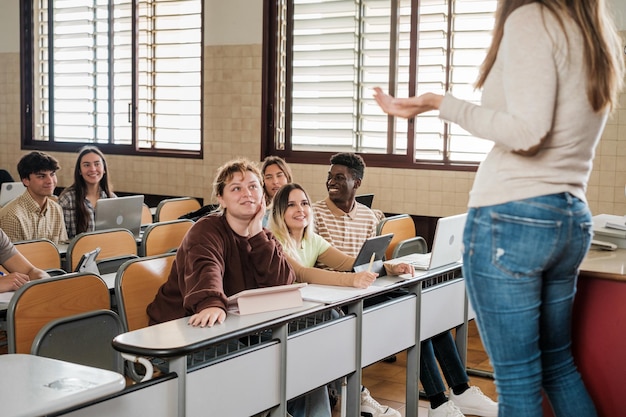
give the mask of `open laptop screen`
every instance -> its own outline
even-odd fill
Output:
[[[133,195],[129,196],[103,199],[98,200],[95,216],[95,230],[102,230],[116,228],[124,228],[130,230],[137,238],[140,234],[142,208],[144,197],[143,195]]]

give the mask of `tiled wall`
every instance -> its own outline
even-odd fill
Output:
[[[244,156],[254,160],[260,160],[261,86],[261,45],[230,46],[210,46],[205,48],[204,153],[204,160],[146,157],[108,156],[109,170],[116,189],[131,192],[170,195],[189,195],[203,197],[207,203],[211,200],[211,185],[216,168],[222,163],[234,157]],[[374,206],[386,212],[436,216],[456,214],[466,210],[467,197],[474,177],[474,173],[380,168],[367,168],[361,191],[375,193]],[[621,96],[621,109],[613,115],[606,128],[596,156],[588,191],[589,203],[594,213],[626,214],[626,197],[623,192],[626,181],[626,92]],[[20,149],[19,98],[19,56],[15,53],[0,54],[0,167],[7,169],[17,178],[16,163],[24,152]],[[294,164],[293,168],[295,179],[307,189],[315,201],[326,196],[324,183],[328,166]],[[63,168],[59,173],[59,186],[70,185],[75,154],[55,153]]]

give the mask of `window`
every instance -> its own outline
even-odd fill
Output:
[[[24,145],[40,149],[73,150],[85,143],[96,144],[111,153],[137,153],[200,156],[202,141],[201,105],[202,45],[202,0],[23,0],[22,5],[23,27],[22,70],[23,100],[22,129]]]
[[[474,169],[491,148],[491,142],[473,137],[458,126],[441,122],[433,111],[411,120],[389,117],[380,110],[373,99],[372,88],[377,85],[396,96],[405,97],[429,91],[440,93],[450,91],[459,97],[478,103],[479,92],[474,91],[473,84],[490,42],[497,0],[266,0],[267,15],[266,32],[277,34],[266,44],[264,112],[267,122],[263,137],[266,153],[289,157],[290,161],[327,163],[329,154],[346,151],[363,153],[369,165],[380,166]]]

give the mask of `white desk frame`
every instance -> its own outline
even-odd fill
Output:
[[[6,354],[0,356],[0,372],[3,376],[0,380],[0,402],[2,409],[2,414],[18,417],[41,416],[95,400],[101,397],[121,391],[125,386],[125,380],[122,375],[111,371],[75,364],[33,355],[21,354]]]
[[[187,325],[187,318],[180,319],[119,335],[113,342],[115,348],[123,352],[144,356],[160,357],[169,360],[170,370],[178,375],[178,416],[196,416],[193,392],[197,384],[187,385],[188,380],[204,378],[188,373],[186,355],[223,341],[234,339],[259,330],[271,329],[274,342],[238,356],[237,361],[243,361],[248,354],[276,360],[269,368],[278,365],[277,388],[270,382],[266,383],[268,390],[276,388],[278,395],[268,394],[268,407],[259,404],[258,412],[272,407],[271,416],[285,416],[287,400],[342,376],[347,376],[346,412],[348,417],[358,417],[360,413],[361,368],[402,350],[407,349],[406,417],[418,416],[418,394],[420,342],[436,334],[457,327],[457,344],[464,359],[466,350],[466,324],[470,312],[459,264],[454,264],[387,287],[381,287],[379,291],[328,305],[307,302],[300,308],[243,316],[229,314],[223,324],[209,328],[195,328]],[[346,316],[295,335],[288,335],[288,323],[300,317],[308,316],[335,307],[342,307],[349,312]],[[404,323],[404,328],[389,335],[389,348],[372,347],[373,329],[386,330],[378,324],[391,322]],[[406,294],[364,309],[364,300],[400,288],[407,290]],[[423,280],[442,276],[454,276],[451,280],[422,289]],[[440,304],[443,296],[445,314],[424,310],[425,306]],[[312,367],[330,362],[320,374],[307,373]],[[311,376],[312,382],[298,380],[299,375]],[[324,337],[343,337],[341,344]],[[211,373],[215,364],[210,364],[201,371]],[[315,338],[333,341],[332,343],[314,343]],[[422,335],[421,329],[427,322],[430,329]],[[341,357],[340,361],[331,360],[333,356]],[[303,364],[302,357],[310,358]],[[204,397],[204,405],[210,402]],[[338,363],[343,363],[337,370]]]

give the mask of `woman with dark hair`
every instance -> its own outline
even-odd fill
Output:
[[[58,203],[62,206],[68,237],[70,239],[81,233],[95,230],[95,213],[97,201],[102,198],[112,198],[116,197],[109,182],[108,171],[106,160],[102,152],[96,146],[85,146],[80,150],[74,170],[74,183],[62,191]]]

